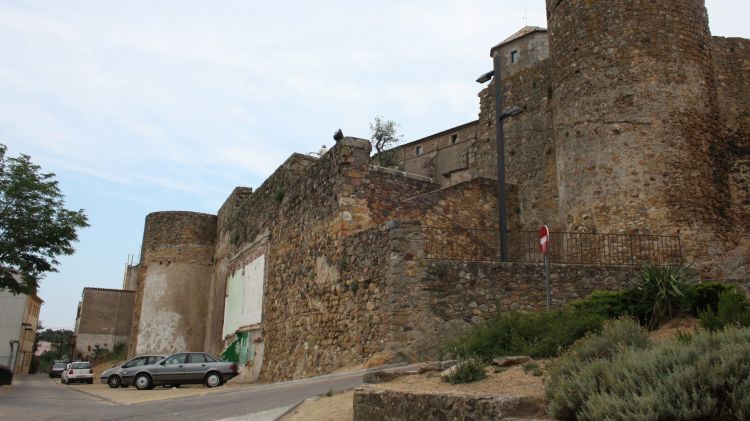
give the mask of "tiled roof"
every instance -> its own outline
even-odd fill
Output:
[[[534,26],[526,26],[521,29],[492,48],[493,50],[506,44],[523,37],[529,34],[536,32],[547,32],[547,29],[545,28]]]
[[[136,292],[131,290],[115,289],[103,288],[93,287],[84,287],[84,290],[92,290],[107,291],[125,293],[133,293]]]

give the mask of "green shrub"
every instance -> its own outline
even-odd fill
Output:
[[[640,298],[640,294],[638,290],[634,288],[617,291],[595,291],[585,298],[571,302],[570,306],[577,310],[592,313],[599,314],[606,318],[616,318],[625,315],[637,316],[637,308]]]
[[[699,317],[701,326],[711,331],[721,330],[728,326],[742,327],[746,327],[750,326],[750,308],[747,297],[733,289],[720,292],[715,312],[710,306],[706,307],[703,311],[699,311]]]
[[[716,312],[719,299],[719,295],[723,292],[735,290],[734,286],[726,283],[716,282],[704,282],[694,284],[687,288],[685,292],[686,308],[692,315],[697,317],[701,311],[704,311],[708,306]]]
[[[491,319],[465,333],[447,347],[447,351],[461,357],[476,356],[488,360],[494,357],[520,354],[535,357],[551,357],[557,355],[576,340],[582,337],[588,332],[599,329],[606,317],[595,313],[569,308],[565,308],[542,313],[510,312]]]
[[[551,415],[561,420],[652,419],[675,420],[696,420],[715,419],[740,420],[750,418],[750,329],[739,330],[731,328],[719,333],[699,332],[687,343],[671,341],[654,345],[645,340],[645,332],[633,322],[617,321],[615,325],[606,324],[601,335],[592,335],[574,344],[566,354],[550,368],[550,376],[547,386]],[[641,332],[630,338],[614,331],[626,327],[631,333]]]
[[[524,373],[529,374],[530,373],[537,377],[542,376],[543,372],[540,366],[535,362],[528,362],[522,365],[522,367]]]
[[[651,329],[655,329],[665,321],[671,319],[673,315],[686,307],[685,293],[695,282],[687,267],[682,265],[672,266],[665,266],[643,265],[636,287],[639,297],[639,301],[636,307],[637,316]]]
[[[451,374],[444,378],[444,381],[453,384],[469,383],[486,378],[485,365],[481,359],[473,357],[461,359],[457,362],[455,370]]]

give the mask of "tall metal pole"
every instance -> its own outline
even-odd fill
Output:
[[[500,259],[503,263],[508,261],[508,239],[506,203],[505,176],[504,134],[503,123],[503,95],[501,81],[501,56],[497,54],[493,57],[494,79],[495,107],[495,116],[497,155],[498,201],[500,236]]]

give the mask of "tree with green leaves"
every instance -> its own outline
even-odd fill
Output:
[[[83,209],[75,211],[66,209],[63,196],[53,173],[43,173],[39,165],[32,163],[29,156],[22,154],[17,157],[6,157],[7,147],[0,143],[0,288],[4,288],[14,293],[30,293],[36,290],[39,281],[47,272],[56,272],[57,256],[74,254],[72,243],[78,241],[77,230],[88,226],[87,218]]]
[[[391,120],[384,119],[383,116],[376,116],[370,124],[371,138],[371,143],[379,155],[385,150],[394,147],[403,140],[403,135],[399,135],[397,132],[399,124]]]

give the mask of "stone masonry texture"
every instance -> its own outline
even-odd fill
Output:
[[[506,154],[509,227],[512,231],[535,230],[545,223],[554,231],[636,234],[680,235],[683,253],[704,278],[747,280],[750,276],[750,240],[743,228],[750,220],[750,41],[710,36],[703,0],[614,0],[598,2],[582,0],[547,0],[549,29],[512,41],[525,61],[510,70],[479,93],[479,120],[424,138],[422,153],[409,171],[429,178],[383,170],[379,156],[372,160],[369,141],[345,137],[319,159],[294,153],[257,189],[237,187],[215,216],[185,212],[158,212],[147,217],[137,282],[130,350],[165,350],[179,347],[220,353],[231,338],[222,336],[226,282],[232,273],[263,255],[265,266],[260,334],[253,340],[264,348],[260,379],[266,381],[300,378],[361,364],[433,358],[448,335],[507,310],[539,310],[545,305],[541,264],[474,261],[494,259],[496,243],[491,235],[480,242],[469,228],[497,228],[495,113],[494,83],[501,83],[506,107],[519,106],[524,113],[505,120]],[[618,266],[552,265],[553,304],[557,306],[597,289],[618,289],[629,285],[638,269]],[[416,153],[417,141],[395,151],[396,162]],[[434,259],[452,245],[450,260]],[[455,245],[457,231],[468,245]],[[497,48],[496,53],[506,57],[508,48]],[[534,55],[522,55],[532,45]],[[459,145],[449,145],[454,133]]]

